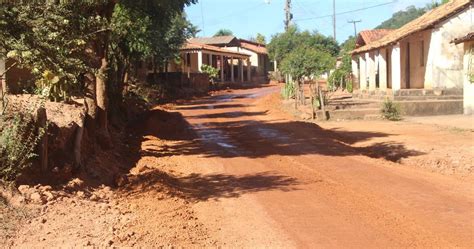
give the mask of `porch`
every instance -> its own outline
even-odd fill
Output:
[[[181,64],[176,66],[175,71],[179,71],[189,75],[192,73],[202,73],[201,67],[204,65],[209,65],[219,70],[219,75],[216,81],[223,83],[249,82],[252,81],[252,66],[250,58],[250,55],[210,46],[198,44],[189,44],[185,48],[181,50]]]

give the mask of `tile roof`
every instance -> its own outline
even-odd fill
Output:
[[[416,32],[424,30],[431,27],[441,21],[442,21],[451,16],[459,11],[461,11],[472,4],[471,0],[451,0],[451,1],[436,8],[426,13],[420,17],[410,22],[398,29],[394,30],[379,40],[375,41],[371,43],[356,49],[351,53],[355,54],[375,49],[395,43],[404,38]]]
[[[206,44],[210,45],[223,44],[228,44],[232,42],[232,41],[237,38],[234,36],[218,36],[214,37],[207,37],[193,38],[189,39],[190,42],[195,43]]]
[[[188,42],[182,46],[181,51],[200,50],[205,50],[213,52],[223,53],[224,54],[233,55],[239,57],[243,57],[247,58],[251,56],[250,55],[243,53],[238,52],[229,50],[214,46],[210,45],[202,44],[194,42]]]
[[[457,44],[468,41],[473,41],[474,39],[474,32],[471,32],[466,35],[462,37],[457,38],[452,41],[452,43]]]
[[[380,39],[392,31],[392,29],[375,29],[373,30],[365,30],[360,32],[357,38],[357,43],[360,44],[360,40],[361,38],[364,45],[365,45]]]
[[[247,49],[256,53],[263,54],[267,54],[267,50],[265,45],[254,42],[249,41],[241,39],[240,40],[240,46],[243,48]]]

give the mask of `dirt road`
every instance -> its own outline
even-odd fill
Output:
[[[60,186],[27,188],[37,194],[42,188],[58,196],[39,207],[36,217],[24,218],[17,231],[8,235],[5,245],[26,247],[75,246],[132,246],[153,247],[164,246],[261,248],[398,248],[402,247],[445,248],[474,248],[474,192],[471,166],[462,167],[467,175],[463,177],[430,172],[422,167],[406,167],[396,161],[421,157],[449,145],[466,147],[456,153],[464,158],[457,163],[472,162],[473,133],[443,133],[420,125],[416,126],[400,124],[396,129],[387,128],[391,134],[379,128],[389,123],[380,122],[373,130],[364,126],[371,124],[360,121],[346,124],[350,129],[339,124],[325,123],[323,128],[313,123],[298,121],[281,109],[278,97],[279,85],[217,92],[212,96],[153,110],[133,125],[122,146],[117,143],[115,151],[107,152],[108,158],[98,154],[95,159],[104,171],[122,169],[126,176],[113,187],[86,184],[79,179],[70,182],[62,191]],[[403,134],[405,126],[417,135],[396,137],[395,133]],[[408,146],[415,139],[423,140],[418,147]],[[398,139],[396,144],[387,143],[383,138]],[[429,143],[433,144],[426,151],[418,151]],[[98,183],[104,183],[102,174],[98,174]]]
[[[225,217],[215,217],[215,224],[221,228],[217,234],[234,245],[247,246],[263,245],[317,247],[474,247],[474,189],[471,181],[462,181],[414,169],[396,167],[397,164],[366,156],[373,152],[352,147],[344,140],[344,131],[330,132],[314,124],[296,121],[264,103],[265,96],[280,90],[277,86],[231,91],[174,108],[181,113],[197,133],[197,139],[205,146],[197,148],[194,143],[168,149],[177,155],[193,157],[194,168],[202,168],[203,175],[192,180],[194,185],[200,182],[208,194],[200,195],[200,200],[216,199],[218,203],[211,201],[202,201],[194,207],[202,218],[209,218],[224,211]],[[385,135],[371,132],[362,132],[351,138],[365,139]]]

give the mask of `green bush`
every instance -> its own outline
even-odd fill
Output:
[[[282,88],[281,93],[283,98],[285,99],[289,99],[294,97],[295,95],[295,86],[294,82],[290,82],[292,81],[285,83],[284,88]]]
[[[398,121],[401,120],[400,108],[399,105],[398,105],[389,99],[387,99],[383,102],[381,110],[382,117],[388,120],[394,121]]]
[[[219,69],[213,67],[209,65],[203,64],[201,67],[202,72],[208,75],[211,82],[212,83],[214,83],[214,79],[215,81],[218,77],[219,73]]]
[[[11,181],[16,179],[18,175],[22,173],[27,168],[31,167],[33,158],[37,156],[35,153],[36,146],[46,131],[43,127],[38,130],[31,112],[23,113],[16,112],[12,113],[7,113],[0,116],[0,178],[4,180]]]
[[[268,76],[271,81],[283,82],[284,80],[284,78],[280,71],[271,71],[273,72],[269,72]]]

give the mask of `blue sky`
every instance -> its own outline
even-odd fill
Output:
[[[191,22],[202,30],[197,36],[211,36],[218,30],[222,28],[230,29],[238,38],[249,38],[258,33],[264,34],[269,42],[271,35],[284,31],[283,21],[285,0],[199,0],[199,3],[186,8],[186,12]],[[432,0],[336,0],[336,12],[340,13],[349,11],[350,13],[337,15],[336,23],[337,35],[337,41],[342,42],[354,33],[353,25],[346,22],[350,20],[362,20],[357,26],[357,30],[371,29],[390,17],[395,12],[404,9],[411,4],[420,7],[432,2]],[[332,17],[323,17],[332,14],[332,0],[292,0],[292,10],[295,22],[301,30],[316,30],[325,35],[332,35]],[[368,8],[360,11],[351,11],[364,8]],[[383,6],[372,7],[378,5]]]

